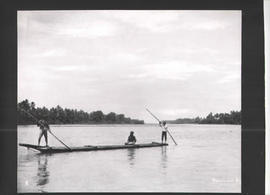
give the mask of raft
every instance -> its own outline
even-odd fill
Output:
[[[34,149],[42,153],[56,153],[69,152],[88,151],[110,150],[121,149],[138,148],[142,148],[157,147],[168,146],[168,144],[166,143],[161,143],[154,142],[150,143],[139,144],[129,145],[107,145],[95,146],[89,145],[78,147],[70,147],[70,150],[65,147],[50,147],[42,146],[27,144],[19,143],[20,146],[28,148]]]

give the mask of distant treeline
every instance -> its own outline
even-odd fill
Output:
[[[16,105],[18,106],[17,110],[18,112],[17,121],[19,125],[35,124],[35,120],[25,112],[22,110],[25,110],[38,119],[42,119],[46,120],[50,124],[144,124],[143,120],[132,119],[127,117],[123,114],[117,114],[112,112],[105,114],[101,111],[95,111],[88,113],[82,110],[63,108],[59,106],[55,107],[49,109],[45,107],[39,108],[41,107],[36,107],[34,102],[29,102],[27,98]]]
[[[180,118],[175,120],[169,121],[166,122],[173,124],[241,124],[241,111],[232,111],[229,113],[219,113],[213,114],[212,112],[208,114],[205,118],[198,117],[194,118]]]

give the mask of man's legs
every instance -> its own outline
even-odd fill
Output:
[[[165,134],[163,133],[166,133],[162,131],[162,135],[161,140],[163,144],[164,137],[165,138]],[[165,139],[165,140],[166,140],[167,139]]]
[[[40,142],[43,135],[44,135],[45,140],[46,144],[47,147],[48,145],[48,140],[47,131],[45,130],[41,130],[39,135],[38,142],[38,147],[40,144]]]
[[[43,131],[41,129],[40,132],[38,140],[38,147],[40,144],[41,138],[43,134]]]
[[[46,144],[47,147],[48,145],[48,140],[47,131],[44,131],[44,135]]]

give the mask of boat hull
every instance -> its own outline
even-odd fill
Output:
[[[130,145],[112,145],[90,146],[92,145],[87,146],[75,147],[70,147],[71,150],[70,150],[65,147],[48,147],[21,143],[19,144],[20,146],[29,148],[34,149],[42,153],[56,153],[69,152],[88,151],[108,150],[122,149],[137,148],[142,148],[157,147],[168,146],[168,144],[166,143],[161,143],[153,142],[151,143],[140,144]]]

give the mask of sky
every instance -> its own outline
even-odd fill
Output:
[[[162,120],[170,120],[187,117],[204,117],[211,112],[215,113],[228,112],[235,110],[241,110],[241,11],[164,11],[91,10],[93,11],[18,11],[18,102],[27,99],[34,102],[40,107],[45,106],[49,108],[59,105],[64,108],[81,109],[88,112],[102,110],[105,114],[112,112],[136,119],[140,119],[150,123],[155,121],[145,110],[146,107]]]

